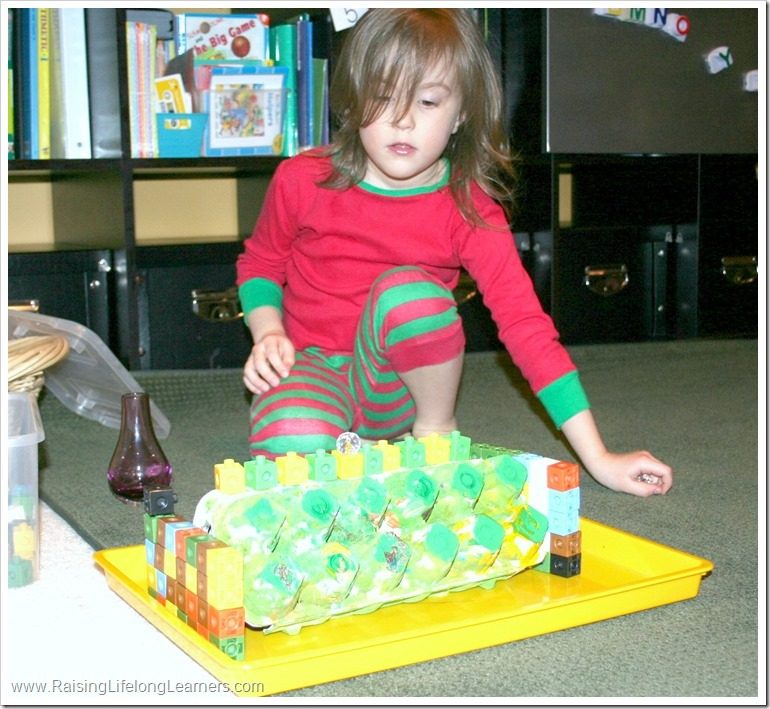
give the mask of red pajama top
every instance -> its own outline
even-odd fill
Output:
[[[302,154],[281,162],[271,181],[260,216],[237,261],[237,283],[244,315],[260,305],[272,305],[282,310],[285,330],[298,351],[313,346],[337,354],[352,355],[356,329],[373,281],[387,269],[408,265],[423,268],[452,290],[457,284],[462,266],[474,280],[498,328],[501,341],[557,425],[589,406],[572,360],[559,340],[551,318],[544,312],[518,254],[502,208],[476,185],[473,190],[474,205],[484,221],[500,230],[471,225],[461,216],[445,180],[440,184],[400,191],[388,191],[363,183],[341,191],[317,186],[330,173],[330,158]]]

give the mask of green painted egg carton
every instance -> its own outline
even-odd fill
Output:
[[[320,451],[306,456],[290,453],[273,461],[260,457],[242,464],[229,459],[213,467],[216,487],[198,502],[193,523],[243,553],[245,623],[264,630],[293,633],[336,616],[370,612],[389,604],[421,600],[429,596],[479,586],[490,588],[498,581],[543,563],[550,551],[551,514],[563,516],[567,509],[571,525],[577,532],[577,465],[536,455],[472,442],[458,432],[390,443],[381,441],[348,451]]]

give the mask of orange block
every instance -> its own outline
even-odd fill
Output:
[[[208,616],[208,627],[211,633],[220,638],[236,636],[243,634],[245,621],[245,611],[243,607],[227,609],[216,609],[210,606]]]
[[[579,487],[579,466],[575,463],[570,463],[565,461],[561,461],[548,466],[547,473],[547,487],[554,490],[565,491]]]

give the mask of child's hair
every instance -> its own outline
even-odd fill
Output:
[[[349,187],[363,180],[367,166],[367,158],[359,137],[359,129],[374,122],[384,109],[383,102],[376,100],[383,95],[396,96],[403,114],[407,112],[426,70],[442,65],[455,72],[455,81],[461,96],[461,124],[448,143],[444,154],[451,164],[450,190],[464,217],[472,223],[483,224],[471,201],[471,184],[475,182],[509,211],[512,207],[513,166],[507,136],[503,126],[503,99],[498,77],[477,22],[467,9],[370,9],[352,30],[343,45],[331,85],[331,107],[336,120],[336,131],[328,152],[333,158],[334,171],[322,185],[337,188]]]

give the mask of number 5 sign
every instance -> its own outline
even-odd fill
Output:
[[[360,8],[332,7],[329,8],[334,26],[335,30],[339,31],[353,27],[369,8]]]

